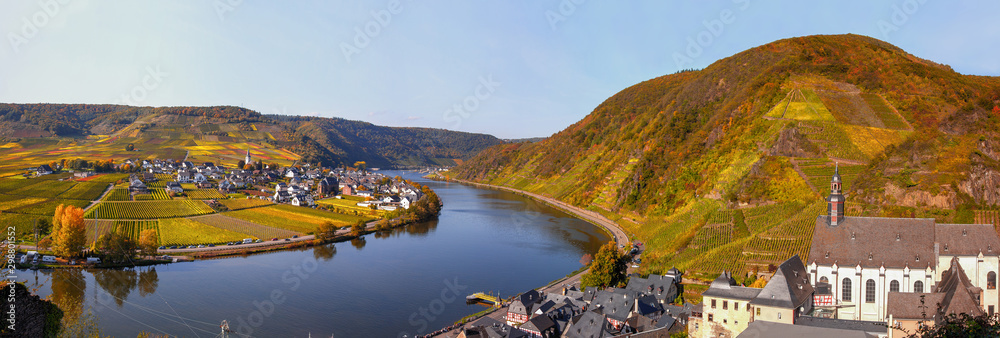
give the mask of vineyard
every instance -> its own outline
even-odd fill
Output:
[[[148,201],[126,202],[102,202],[87,211],[85,218],[108,219],[147,219],[181,217],[207,214],[214,212],[208,205],[201,201],[189,200],[173,200],[169,201]]]
[[[130,193],[128,189],[119,188],[115,188],[110,191],[105,197],[104,201],[131,201],[132,199]]]
[[[71,188],[58,196],[59,198],[68,199],[78,199],[91,201],[96,200],[101,196],[108,186],[107,184],[86,182],[79,182]]]
[[[235,218],[217,214],[194,217],[188,219],[225,230],[245,234],[252,237],[261,239],[280,238],[288,238],[302,233],[293,231],[265,226]]]
[[[976,210],[974,217],[974,224],[992,224],[995,229],[1000,229],[1000,211],[996,210]]]
[[[886,128],[900,130],[907,130],[911,128],[888,104],[882,97],[876,94],[864,93],[860,95],[868,105],[876,114],[881,120]]]
[[[251,198],[238,198],[234,199],[222,199],[218,201],[224,205],[231,210],[238,210],[257,207],[270,205],[274,204],[269,201],[261,199]]]
[[[139,243],[141,232],[148,229],[158,230],[158,221],[154,220],[140,220],[136,221],[128,220],[116,220],[114,226],[114,231],[132,239],[135,243]]]
[[[840,158],[862,162],[868,162],[868,157],[853,142],[842,126],[835,122],[815,121],[804,121],[799,123],[799,130],[803,132],[808,140],[815,144],[824,150],[829,157]]]
[[[860,165],[840,165],[838,170],[833,163],[827,162],[820,164],[804,163],[800,162],[800,168],[810,183],[817,189],[820,194],[825,196],[829,191],[830,183],[833,174],[836,169],[839,173],[842,180],[842,190],[847,191],[851,186],[857,176],[866,169],[866,166]]]
[[[18,188],[5,193],[10,195],[31,196],[36,197],[53,198],[67,191],[77,183],[70,181],[61,181],[34,179],[29,180],[21,180]]]
[[[216,190],[210,189],[199,189],[195,190],[186,191],[188,198],[193,199],[201,200],[208,199],[222,199],[227,197],[223,194]]]
[[[247,235],[211,226],[185,218],[160,219],[160,244],[165,246],[182,245],[213,244],[221,244],[229,242],[240,241],[248,236]]]
[[[89,219],[85,221],[87,240],[88,245],[95,242],[99,238],[105,234],[110,233],[114,228],[116,220],[95,220]]]
[[[771,228],[755,236],[743,249],[739,256],[737,265],[742,266],[748,270],[754,267],[766,269],[768,265],[776,265],[796,254],[804,261],[807,261],[817,217],[823,213],[826,203],[817,202],[800,209],[790,218],[768,213],[762,215],[767,218],[768,223],[777,224]]]
[[[155,188],[149,190],[149,194],[140,194],[134,195],[134,199],[137,201],[163,200],[171,200],[171,199],[165,189]]]
[[[340,226],[347,226],[356,223],[361,217],[337,214],[329,212],[317,211],[312,209],[287,205],[276,205],[274,206],[263,207],[226,212],[225,215],[245,220],[251,222],[272,227],[284,229],[301,233],[313,233],[318,225],[328,221]]]

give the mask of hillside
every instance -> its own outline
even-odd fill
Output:
[[[541,142],[496,145],[450,171],[453,177],[513,187],[549,196],[602,213],[616,220],[647,245],[643,268],[648,272],[660,272],[675,266],[714,277],[722,269],[745,272],[766,268],[796,254],[806,258],[816,215],[826,213],[823,201],[836,163],[844,177],[849,214],[936,218],[948,222],[973,222],[979,209],[994,209],[1000,202],[1000,107],[1000,81],[996,77],[960,75],[947,66],[919,58],[882,41],[854,34],[785,39],[757,47],[718,61],[704,69],[661,76],[627,88],[604,101],[583,119]]]
[[[322,162],[326,165],[352,164],[356,161],[366,161],[369,167],[397,168],[404,167],[452,165],[502,141],[492,136],[426,128],[399,128],[378,126],[368,123],[335,118],[267,116],[240,107],[135,107],[115,105],[55,104],[0,104],[0,140],[7,144],[0,147],[0,156],[5,154],[37,157],[33,166],[65,158],[71,159],[93,154],[96,159],[117,159],[145,157],[124,151],[125,145],[132,143],[154,158],[182,159],[189,151],[191,158],[210,162],[229,161],[233,164],[244,156],[247,149],[259,159],[277,161],[287,165],[294,161]]]

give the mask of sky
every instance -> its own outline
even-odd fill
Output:
[[[601,1],[587,0],[493,1],[471,0],[437,1],[253,1],[249,0],[139,1],[31,0],[0,3],[0,103],[115,103],[142,106],[242,106],[262,113],[337,117],[391,126],[429,127],[491,134],[501,138],[546,137],[580,120],[607,98],[636,83],[683,69],[700,69],[724,57],[780,39],[805,35],[855,33],[885,40],[917,56],[949,65],[962,74],[1000,76],[1000,2],[917,0],[808,2],[804,1]]]

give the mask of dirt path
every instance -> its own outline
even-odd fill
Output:
[[[90,203],[84,210],[85,211],[89,210],[91,208],[104,199],[109,192],[114,189],[114,184],[110,183],[109,184],[108,188],[104,191],[104,193],[95,200]]]

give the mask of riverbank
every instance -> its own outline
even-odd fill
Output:
[[[481,183],[445,177],[437,173],[424,177],[429,179],[448,182],[456,182],[488,189],[505,191],[527,197],[547,204],[597,226],[613,237],[616,243],[621,247],[631,247],[631,242],[626,232],[616,223],[597,213],[580,208],[552,198],[521,190],[507,187]],[[503,317],[507,309],[507,305],[463,318],[453,325],[442,329],[426,336],[429,337],[456,337],[459,330],[466,324],[483,317],[490,317],[500,322],[506,321]],[[588,272],[589,268],[579,270],[573,274],[556,280],[536,289],[541,293],[554,292],[560,292],[564,285],[578,285],[583,274]]]

